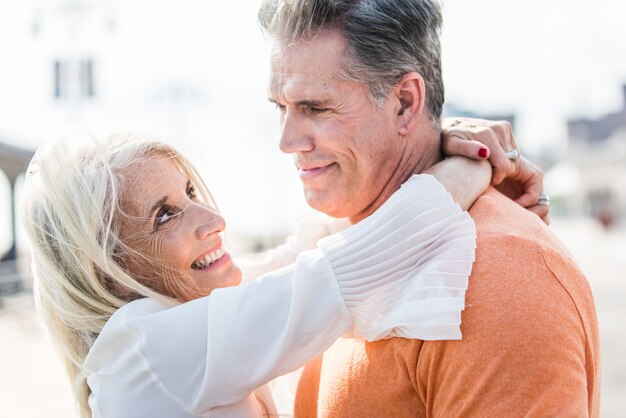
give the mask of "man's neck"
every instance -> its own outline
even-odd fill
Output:
[[[414,174],[419,174],[436,163],[440,162],[443,158],[441,153],[439,133],[433,129],[426,134],[416,138],[406,139],[406,147],[401,158],[391,176],[384,187],[374,201],[363,211],[349,218],[351,223],[355,224],[364,219],[376,211],[394,193]]]

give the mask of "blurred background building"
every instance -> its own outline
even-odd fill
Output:
[[[561,157],[561,161],[578,171],[569,174],[577,180],[577,187],[573,188],[565,201],[568,214],[589,216],[597,220],[608,229],[620,227],[626,225],[626,84],[621,87],[623,102],[621,108],[596,118],[572,118],[567,121],[568,133],[568,153]]]
[[[0,359],[0,416],[70,417],[71,401],[60,370],[44,341],[30,302],[19,299],[30,291],[27,248],[15,207],[26,167],[36,147],[62,136],[131,132],[163,138],[192,159],[207,182],[227,220],[232,241],[240,250],[259,249],[280,241],[301,217],[314,213],[305,204],[292,160],[278,151],[278,124],[274,109],[266,100],[269,47],[255,23],[259,0],[225,2],[148,0],[28,0],[0,3],[0,253]],[[622,360],[626,337],[615,324],[624,319],[626,228],[626,61],[619,52],[626,50],[626,1],[597,0],[592,8],[583,0],[500,2],[496,0],[445,0],[442,40],[447,103],[446,114],[510,120],[523,153],[545,170],[545,190],[552,195],[553,228],[573,251],[588,276],[597,297],[606,365],[603,405],[607,416],[626,416],[620,397],[626,390],[626,362]],[[66,398],[59,410],[48,407],[58,404],[59,389]],[[32,390],[50,402],[32,402]]]

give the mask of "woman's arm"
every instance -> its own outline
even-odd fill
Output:
[[[89,377],[90,387],[94,388],[93,404],[99,403],[104,408],[154,408],[157,402],[137,402],[136,399],[158,399],[163,402],[175,402],[188,413],[202,415],[242,402],[257,388],[278,376],[296,369],[325,350],[340,336],[353,328],[367,340],[396,336],[425,339],[460,339],[460,310],[464,305],[464,295],[474,255],[475,229],[470,217],[457,206],[439,183],[430,176],[413,176],[371,216],[339,233],[322,239],[317,249],[300,253],[296,263],[238,287],[216,289],[209,296],[168,309],[149,299],[132,302],[119,310],[106,325],[87,358],[86,369],[95,371]],[[98,402],[104,391],[109,402]]]
[[[295,228],[294,232],[286,238],[285,242],[274,248],[269,249],[257,254],[247,254],[237,257],[237,263],[244,273],[244,280],[246,281],[254,279],[266,273],[286,266],[294,262],[297,256],[300,252],[310,250],[315,248],[318,241],[324,237],[342,230],[350,226],[349,220],[343,218],[339,219],[330,217],[326,215],[319,214],[319,215],[307,217],[299,221]]]
[[[480,195],[486,190],[490,183],[492,171],[491,166],[486,160],[474,160],[463,157],[451,157],[427,169],[425,173],[431,174],[446,188],[453,198],[464,210],[468,210]]]
[[[245,281],[250,280],[275,269],[281,268],[295,261],[298,253],[314,248],[318,240],[332,233],[337,232],[349,226],[347,219],[336,219],[325,216],[306,218],[299,223],[294,233],[287,238],[286,242],[263,253],[239,257],[237,261],[244,273]],[[451,157],[425,170],[425,174],[432,174],[445,188],[456,202],[466,211],[473,203],[487,188],[491,180],[491,165],[485,160],[474,160],[462,157]]]

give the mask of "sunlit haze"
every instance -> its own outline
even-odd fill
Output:
[[[158,136],[175,145],[198,165],[229,223],[230,230],[240,234],[278,235],[287,232],[298,218],[309,212],[302,197],[299,181],[290,158],[278,151],[278,124],[274,108],[266,101],[268,46],[256,24],[257,1],[228,2],[144,0],[124,1],[40,1],[1,2],[0,18],[0,141],[30,148],[79,128],[92,132],[131,131]],[[621,86],[626,80],[626,31],[624,27],[626,4],[623,0],[568,0],[509,2],[490,0],[448,0],[444,2],[443,58],[447,101],[461,108],[491,114],[516,114],[516,134],[524,151],[564,147],[566,117],[600,115],[621,106]],[[53,61],[87,56],[93,59],[95,97],[86,101],[53,98]],[[8,243],[8,207],[4,182],[0,182],[0,250]]]

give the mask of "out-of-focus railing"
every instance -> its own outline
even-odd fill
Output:
[[[25,260],[16,259],[18,260],[8,260],[0,262],[0,308],[2,305],[2,298],[14,294],[25,291],[30,291],[32,288],[32,281],[30,273],[27,269],[24,268]]]

